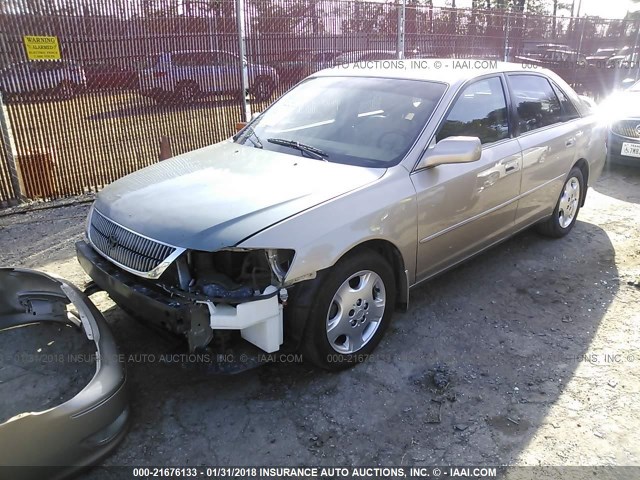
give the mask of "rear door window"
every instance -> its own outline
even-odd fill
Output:
[[[225,65],[238,66],[240,62],[239,61],[239,57],[236,56],[232,54],[224,52],[218,52],[217,61],[218,65]]]
[[[172,58],[173,64],[177,66],[205,66],[212,65],[217,61],[216,56],[214,52],[183,52],[185,53],[174,54]]]
[[[518,122],[519,132],[523,133],[554,124],[562,121],[562,110],[560,102],[557,96],[548,80],[542,76],[521,74],[508,75],[510,85],[513,92],[513,100],[518,116]]]
[[[553,89],[557,96],[560,102],[562,108],[563,118],[564,121],[572,120],[580,117],[580,116],[576,108],[566,95],[557,85],[553,84]]]

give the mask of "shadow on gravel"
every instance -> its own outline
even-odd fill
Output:
[[[181,340],[157,334],[134,321],[116,307],[105,312],[123,353],[127,354],[133,411],[131,433],[106,464],[213,465],[345,465],[496,464],[512,462],[530,441],[582,361],[608,307],[619,288],[614,250],[605,231],[591,224],[579,222],[567,238],[551,241],[527,231],[456,269],[412,290],[410,311],[399,315],[371,359],[351,370],[336,374],[317,371],[303,364],[272,364],[232,377],[214,376],[180,364],[160,361],[162,355],[184,354],[187,349]],[[101,478],[99,469],[89,478]]]

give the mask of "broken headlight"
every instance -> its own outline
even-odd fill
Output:
[[[295,251],[286,249],[226,249],[215,252],[189,251],[185,252],[163,276],[163,280],[171,283],[186,291],[216,298],[244,298],[261,294],[269,285],[282,286],[287,273],[292,263]]]

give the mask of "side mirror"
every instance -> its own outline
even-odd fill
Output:
[[[418,169],[429,168],[444,164],[468,163],[480,160],[482,151],[480,139],[478,137],[458,136],[444,138],[434,146],[427,149],[417,166]]]

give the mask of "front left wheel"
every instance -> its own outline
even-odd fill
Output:
[[[390,322],[395,303],[396,291],[393,271],[387,261],[376,252],[366,249],[350,255],[339,261],[324,279],[310,308],[302,348],[304,358],[313,364],[324,369],[334,371],[348,368],[366,359],[380,341]]]

